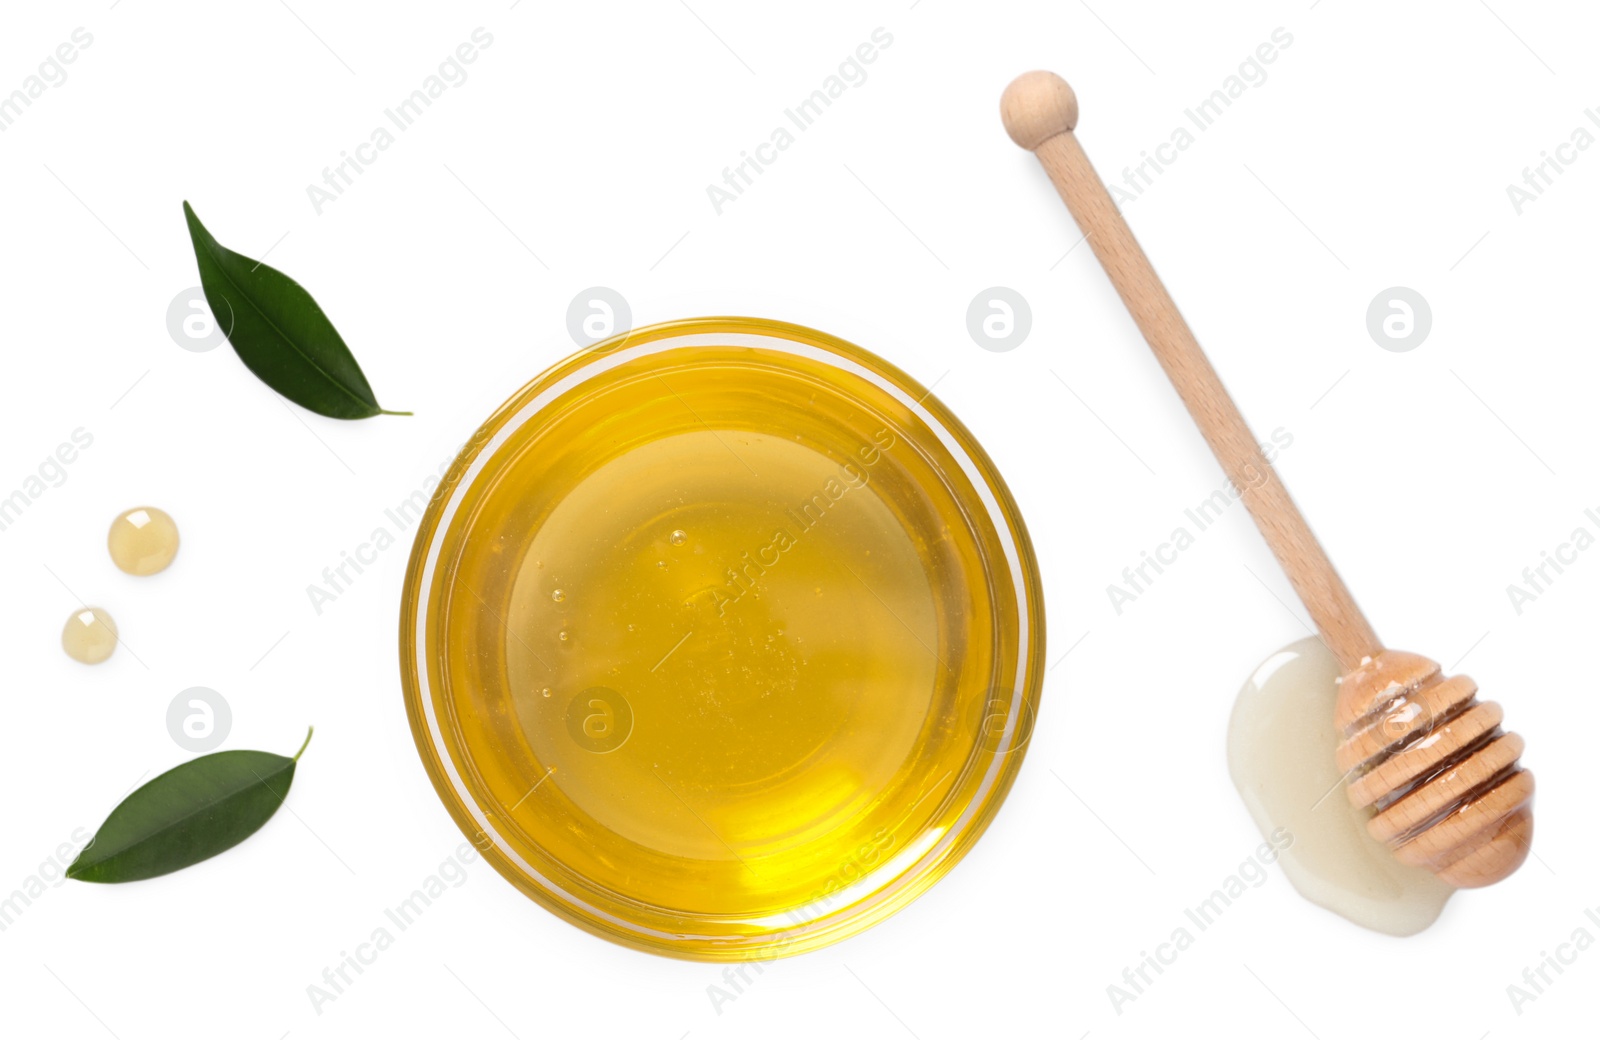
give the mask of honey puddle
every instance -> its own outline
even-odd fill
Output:
[[[1231,777],[1264,836],[1283,826],[1295,839],[1279,858],[1286,876],[1305,898],[1368,929],[1396,936],[1414,935],[1434,923],[1454,889],[1424,870],[1405,866],[1365,830],[1366,812],[1350,805],[1334,758],[1338,737],[1333,717],[1340,666],[1319,639],[1307,638],[1285,647],[1261,664],[1242,688],[1229,724],[1228,753]]]

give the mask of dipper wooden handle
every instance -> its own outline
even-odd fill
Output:
[[[1525,860],[1531,835],[1532,775],[1517,765],[1522,739],[1499,730],[1499,706],[1475,701],[1475,685],[1466,677],[1441,678],[1437,664],[1415,655],[1386,651],[1267,459],[1075,137],[1079,106],[1073,90],[1057,75],[1036,70],[1017,78],[1001,96],[1001,119],[1014,142],[1036,154],[1229,479],[1242,490],[1242,500],[1344,672],[1339,697],[1340,765],[1353,780],[1348,789],[1353,804],[1373,810],[1368,830],[1405,861],[1428,869],[1461,888],[1488,884],[1507,876]]]
[[[1029,72],[1012,83],[1003,94],[1001,110],[1006,129],[1016,144],[1035,152],[1228,477],[1244,494],[1242,498],[1289,580],[1321,632],[1324,641],[1347,672],[1382,649],[1375,634],[1269,462],[1072,132],[1079,114],[1074,93],[1060,77],[1046,72]]]

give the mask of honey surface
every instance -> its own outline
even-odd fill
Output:
[[[490,480],[470,493],[446,547],[456,564],[435,580],[450,603],[440,633],[453,727],[459,727],[479,796],[552,884],[642,914],[703,916],[709,929],[770,928],[813,920],[890,883],[948,830],[965,807],[950,795],[980,783],[998,735],[993,702],[1011,699],[1019,634],[996,625],[984,557],[998,555],[991,539],[973,528],[974,493],[951,459],[893,399],[764,363],[758,352],[709,351],[662,373],[619,371],[609,384],[555,405],[547,422],[504,445]]]

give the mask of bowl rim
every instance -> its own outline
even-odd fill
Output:
[[[476,429],[433,490],[417,525],[403,586],[400,615],[401,680],[412,737],[434,789],[456,824],[497,872],[546,909],[600,938],[656,954],[701,961],[762,960],[809,951],[856,934],[905,907],[955,867],[996,816],[1019,771],[1039,708],[1044,673],[1045,633],[1042,585],[1032,545],[1019,510],[995,465],[967,428],[930,392],[897,367],[857,345],[805,326],[771,319],[707,315],[630,329],[558,361],[517,390]],[[707,346],[752,346],[822,362],[869,381],[910,409],[959,465],[983,504],[1008,566],[1018,629],[1016,676],[1002,731],[978,788],[968,796],[958,818],[883,887],[815,919],[757,936],[691,935],[652,928],[586,902],[578,894],[541,874],[498,832],[457,765],[437,711],[425,655],[436,600],[432,590],[442,547],[459,505],[498,448],[560,396],[626,362],[677,349]]]

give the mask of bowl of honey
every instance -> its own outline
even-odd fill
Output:
[[[499,873],[544,907],[592,933],[642,950],[704,960],[762,959],[814,949],[856,933],[902,908],[951,869],[992,820],[1019,770],[1038,709],[1044,661],[1043,603],[1036,560],[1016,504],[974,436],[927,390],[871,352],[820,332],[776,321],[719,316],[636,328],[564,360],[530,382],[482,424],[435,492],[418,529],[403,592],[400,653],[407,712],[422,761],[444,805]]]

